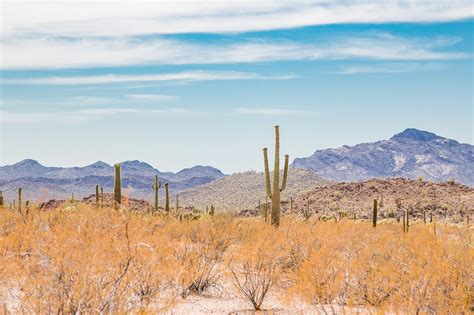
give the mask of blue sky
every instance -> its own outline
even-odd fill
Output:
[[[310,155],[317,149],[386,139],[408,127],[423,129],[466,143],[473,143],[473,27],[472,8],[469,1],[389,1],[379,2],[318,0],[314,1],[192,2],[142,2],[139,7],[131,2],[106,1],[98,5],[89,1],[41,2],[5,2],[2,29],[0,164],[10,164],[26,158],[34,158],[46,165],[68,166],[89,164],[101,160],[111,163],[131,159],[143,160],[162,170],[175,170],[199,164],[216,166],[227,173],[262,168],[261,147],[273,147],[273,124],[281,125],[282,151],[292,158]]]

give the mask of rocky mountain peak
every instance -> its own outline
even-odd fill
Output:
[[[391,139],[394,140],[402,140],[423,141],[430,141],[442,138],[433,133],[413,128],[410,128],[406,129],[400,133],[394,135]]]

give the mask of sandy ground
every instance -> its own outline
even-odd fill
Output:
[[[265,301],[262,308],[263,310],[258,312],[254,311],[250,304],[246,303],[246,301],[240,298],[227,296],[219,297],[191,296],[184,300],[177,301],[177,304],[166,314],[175,315],[194,314],[198,315],[209,314],[229,314],[236,315],[265,314],[285,315],[296,314],[371,314],[367,310],[345,307],[333,306],[332,311],[330,306],[312,306],[302,303],[295,302],[291,304],[286,303],[274,295],[269,295]]]

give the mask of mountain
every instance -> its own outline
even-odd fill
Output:
[[[474,146],[467,144],[462,144],[454,140],[447,139],[430,132],[409,128],[387,140],[370,143],[364,143],[353,146],[344,146],[333,149],[317,150],[312,156],[305,158],[296,158],[291,167],[306,169],[314,172],[324,178],[337,181],[358,181],[373,178],[401,177],[412,178],[422,177],[427,180],[440,182],[452,179],[474,187]]]
[[[18,187],[22,187],[25,200],[29,199],[34,200],[38,199],[55,198],[59,199],[70,197],[73,192],[78,199],[94,193],[96,183],[104,188],[105,193],[112,191],[114,183],[114,171],[113,166],[101,161],[82,167],[46,167],[34,160],[28,159],[12,165],[0,166],[0,189],[8,200],[16,197]],[[162,183],[169,182],[171,194],[211,182],[225,176],[220,170],[209,166],[200,166],[184,169],[176,173],[168,172],[161,172],[145,162],[135,160],[121,162],[122,180],[122,185],[125,192],[136,198],[151,199],[153,195],[152,186],[156,174]]]
[[[238,173],[221,178],[207,184],[198,186],[179,193],[180,204],[184,206],[195,206],[199,208],[204,209],[212,204],[221,210],[226,210],[237,211],[254,208],[258,204],[259,200],[263,203],[265,202],[265,182],[263,173],[259,173],[252,171],[247,172]],[[304,192],[308,191],[316,186],[325,185],[329,183],[312,172],[300,169],[290,168],[288,174],[287,188],[281,193],[282,200],[288,200],[290,196],[294,197]]]

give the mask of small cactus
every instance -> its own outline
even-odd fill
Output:
[[[114,197],[115,207],[118,208],[121,203],[122,198],[121,191],[121,167],[119,163],[118,163],[114,165],[115,171],[114,193]]]
[[[155,183],[152,187],[152,188],[154,191],[154,211],[158,211],[158,206],[159,200],[158,195],[159,197],[159,190],[161,187],[161,182],[159,182],[158,177],[158,175],[155,175]]]
[[[372,226],[375,228],[377,225],[377,214],[378,210],[377,203],[377,199],[374,199],[373,204],[373,209],[372,222]]]
[[[409,227],[410,218],[409,220],[410,212],[408,208],[406,211],[406,228],[408,233]]]
[[[266,195],[265,199],[265,202],[261,210],[261,214],[264,219],[264,222],[267,223],[268,221],[268,210],[267,206],[268,202],[268,197]]]
[[[279,126],[275,126],[275,156],[274,163],[273,186],[273,191],[270,182],[270,176],[268,160],[268,152],[267,148],[263,148],[264,162],[264,167],[266,187],[266,193],[269,198],[271,198],[272,203],[271,220],[271,224],[278,228],[280,221],[280,193],[284,191],[286,187],[288,170],[288,164],[289,156],[285,154],[285,161],[283,177],[282,182],[280,188],[280,147],[279,130]]]
[[[403,219],[402,217],[403,223],[403,232],[405,233],[407,232],[406,223],[406,214],[407,213],[403,212]]]
[[[311,216],[309,201],[309,198],[307,201],[306,208],[303,208],[302,213],[305,220],[308,220]]]
[[[169,183],[165,183],[165,193],[166,197],[165,202],[165,212],[169,213],[170,211],[170,207],[169,190]]]
[[[21,210],[22,206],[22,188],[18,188],[18,211],[21,212],[22,208]]]
[[[96,185],[95,188],[95,195],[96,203],[96,207],[99,207],[99,185]]]
[[[210,213],[208,213],[212,216],[214,216],[215,212],[215,208],[212,204],[210,208]]]
[[[176,195],[175,198],[176,199],[175,206],[175,213],[179,213],[179,202],[178,195]]]

